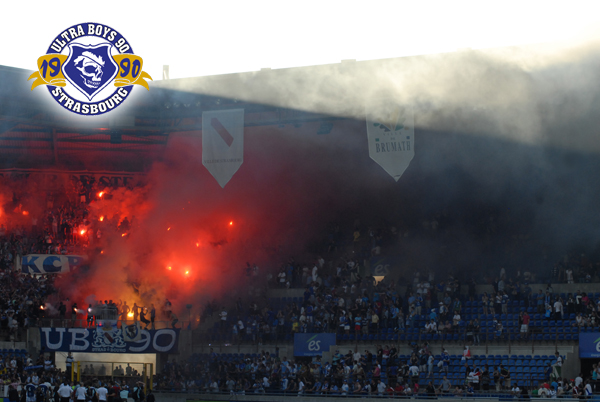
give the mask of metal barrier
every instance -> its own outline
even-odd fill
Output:
[[[481,392],[477,391],[471,394],[457,395],[453,393],[430,395],[424,392],[410,395],[397,393],[389,393],[381,394],[377,393],[365,394],[351,394],[343,395],[341,391],[333,393],[295,392],[268,391],[216,392],[212,392],[196,390],[185,390],[179,391],[154,389],[154,394],[187,394],[190,401],[189,396],[196,395],[201,396],[204,401],[212,397],[217,396],[225,399],[234,395],[236,400],[244,400],[244,396],[247,397],[254,396],[279,398],[284,397],[328,398],[326,399],[336,398],[351,399],[351,398],[396,399],[446,399],[461,400],[463,399],[473,401],[473,399],[492,400],[529,400],[531,393],[526,399],[522,397],[516,396],[509,392]],[[570,395],[568,396],[558,396],[557,399],[567,402],[581,401],[581,398],[574,398]]]
[[[85,319],[49,318],[42,318],[34,321],[33,320],[30,326],[33,327],[70,328],[96,328],[95,322],[89,322]],[[175,328],[186,330],[191,330],[194,326],[194,322],[181,320],[176,323]],[[160,329],[173,328],[172,321],[155,321],[154,325],[154,329]],[[135,324],[135,320],[118,320],[118,327]],[[146,325],[138,321],[143,330],[146,326]],[[152,329],[151,324],[148,324],[147,329]]]
[[[104,380],[109,378],[112,380],[138,380],[144,383],[145,389],[152,390],[154,375],[154,363],[130,363],[129,367],[131,372],[127,372],[121,367],[122,363],[95,361],[74,361],[74,368],[71,372],[71,381],[75,381],[79,382],[83,380],[89,380],[99,378]],[[93,367],[93,363],[97,365],[96,369]],[[136,369],[140,368],[141,372]]]

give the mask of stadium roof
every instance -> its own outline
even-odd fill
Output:
[[[44,87],[35,91],[30,90],[31,82],[26,80],[33,71],[0,66],[0,168],[22,168],[61,167],[71,169],[91,168],[124,171],[142,171],[162,155],[171,134],[176,133],[201,131],[202,111],[220,109],[243,108],[245,112],[245,127],[276,125],[282,127],[310,122],[326,122],[339,118],[330,115],[281,107],[277,105],[276,95],[264,90],[266,82],[272,82],[272,88],[277,87],[275,74],[262,72],[254,82],[248,74],[233,74],[214,77],[200,77],[152,83],[149,94],[137,87],[137,95],[125,111],[120,114],[99,116],[92,118],[72,116],[42,94]],[[240,100],[244,96],[251,99],[252,95],[260,94],[254,102]],[[253,87],[257,84],[263,88],[260,92]],[[260,102],[271,99],[267,104]]]
[[[43,94],[44,87],[31,91],[31,81],[26,81],[32,71],[0,66],[0,168],[23,168],[62,167],[72,169],[97,169],[127,171],[142,171],[163,154],[170,136],[176,133],[200,132],[202,111],[220,109],[244,108],[246,127],[277,126],[283,130],[311,122],[316,123],[316,133],[328,133],[335,121],[341,119],[364,120],[365,100],[371,98],[393,98],[395,102],[410,103],[417,111],[436,110],[448,111],[463,105],[492,108],[523,99],[521,92],[531,90],[531,74],[514,60],[522,64],[527,56],[534,55],[536,63],[543,63],[544,47],[531,46],[481,51],[464,51],[440,54],[357,62],[350,60],[336,64],[220,75],[150,82],[150,92],[136,87],[127,103],[113,112],[92,118],[66,113],[61,106]],[[571,53],[582,49],[575,47]]]

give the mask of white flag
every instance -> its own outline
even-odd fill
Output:
[[[243,162],[243,146],[244,112],[243,108],[233,110],[208,111],[202,113],[202,154],[203,164],[218,182],[221,187],[225,186],[239,168]]]
[[[397,181],[402,175],[409,165],[414,156],[414,114],[410,108],[401,107],[391,101],[382,101],[378,102],[372,102],[367,106],[366,115],[369,155],[376,162]]]

